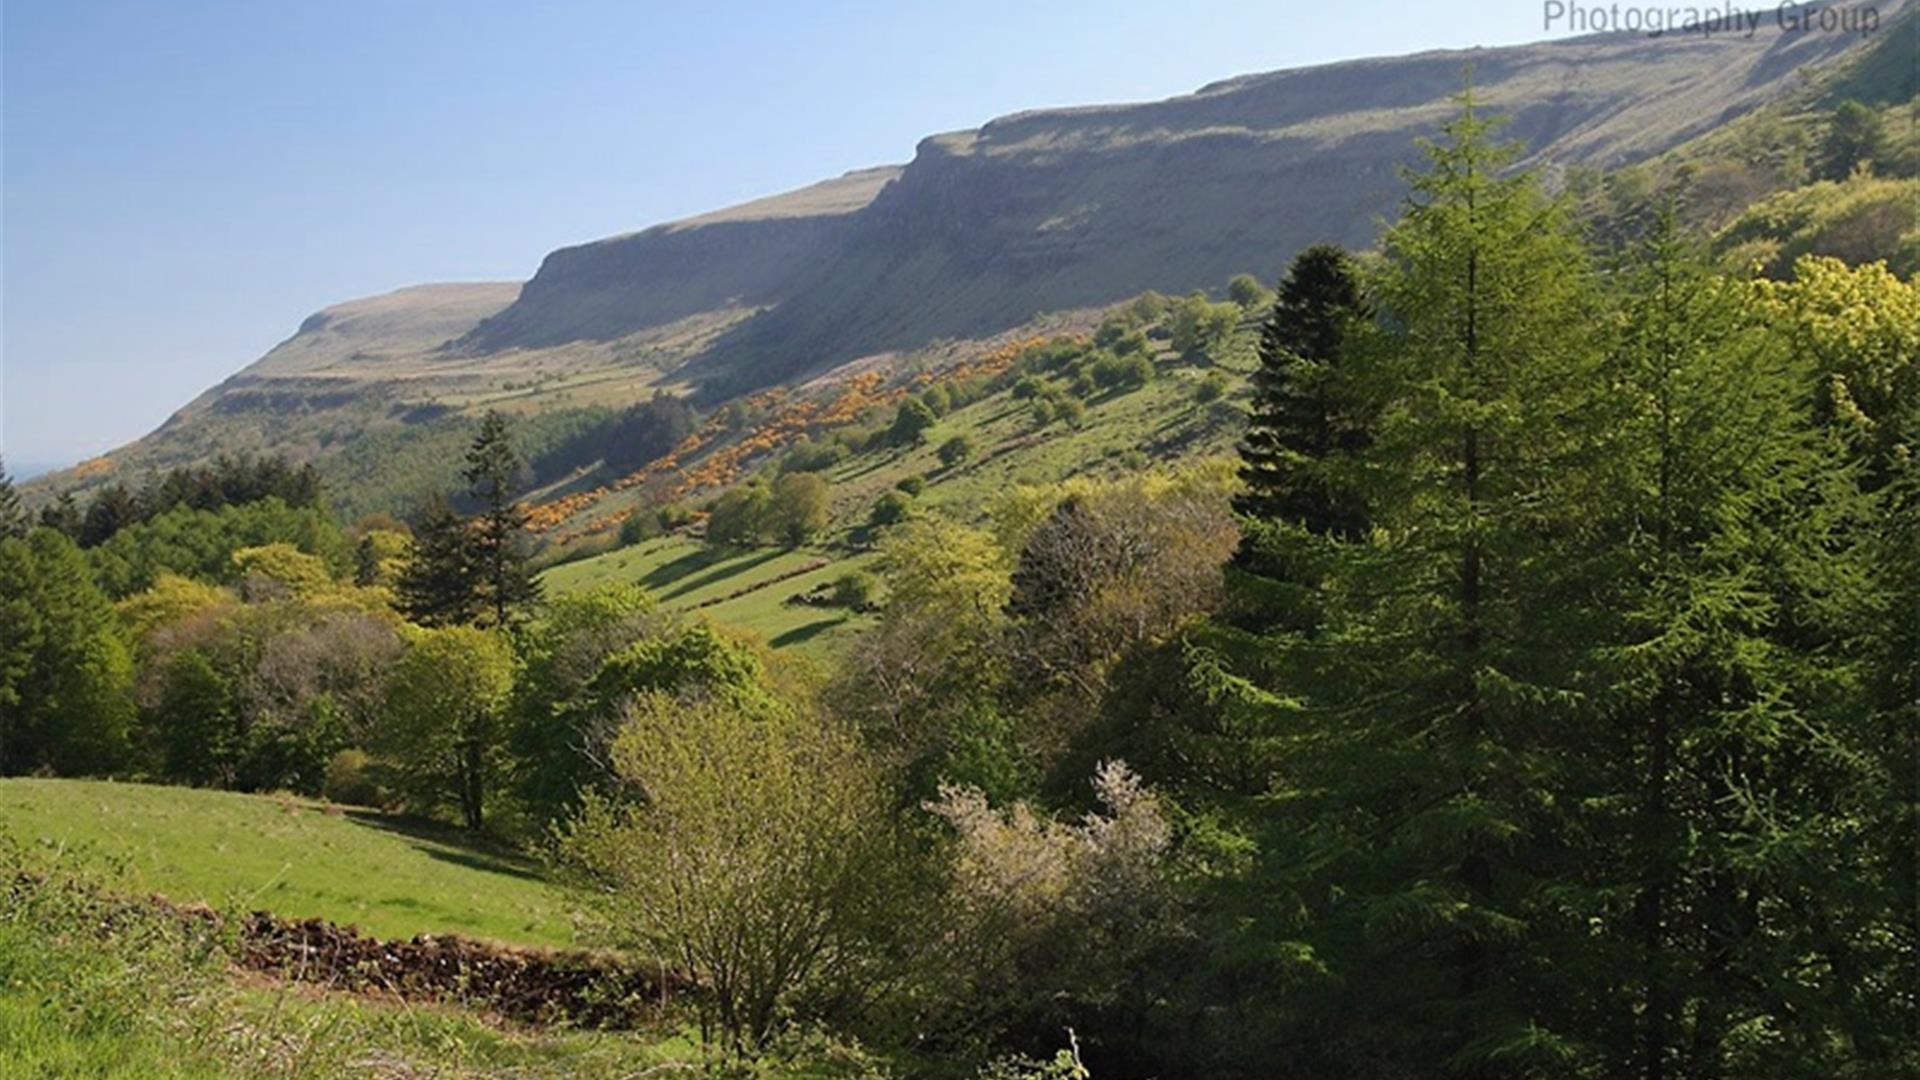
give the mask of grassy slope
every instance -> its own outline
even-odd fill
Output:
[[[437,932],[536,945],[568,945],[573,938],[562,895],[524,861],[474,848],[449,831],[370,812],[328,813],[323,804],[299,798],[79,780],[0,779],[0,828],[22,843],[84,849],[125,863],[119,875],[129,892],[155,892],[180,902],[203,901],[221,909],[265,909],[287,917],[322,917],[387,938]]]
[[[875,558],[862,528],[873,502],[908,476],[922,476],[926,485],[915,506],[962,520],[977,521],[1014,485],[1052,483],[1078,475],[1124,472],[1131,452],[1157,463],[1229,450],[1239,428],[1193,400],[1194,388],[1206,371],[1162,358],[1158,377],[1141,390],[1092,398],[1079,429],[1058,422],[1036,430],[1029,405],[1004,390],[948,414],[920,446],[904,450],[877,449],[851,457],[824,473],[833,493],[832,524],[821,545],[799,549],[715,550],[683,535],[662,538],[552,568],[543,578],[549,588],[561,593],[613,581],[643,584],[669,608],[695,613],[725,627],[756,633],[773,645],[818,658],[829,656],[871,621],[840,610],[789,604],[788,598],[867,565]],[[1243,328],[1213,361],[1230,379],[1233,398],[1244,397],[1246,377],[1254,365],[1252,331]],[[978,449],[974,460],[950,469],[939,464],[936,448],[955,435],[966,435]],[[795,577],[785,576],[820,561],[826,564]]]

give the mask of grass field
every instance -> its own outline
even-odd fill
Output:
[[[724,627],[755,633],[775,648],[789,649],[817,661],[828,661],[873,620],[841,610],[792,604],[788,599],[857,569],[870,568],[876,557],[863,528],[875,501],[911,476],[925,484],[915,508],[974,523],[986,517],[998,500],[1017,485],[1054,483],[1080,475],[1113,476],[1142,466],[1230,451],[1239,429],[1237,423],[1223,422],[1218,408],[1195,401],[1195,389],[1209,370],[1163,360],[1158,378],[1131,392],[1101,394],[1087,401],[1086,419],[1077,427],[1058,422],[1036,427],[1031,406],[1002,391],[950,412],[917,447],[881,448],[857,454],[823,472],[832,492],[831,524],[822,544],[790,550],[712,548],[685,534],[658,538],[551,568],[543,577],[548,588],[561,593],[613,581],[644,585],[665,607],[707,618]],[[1244,396],[1247,375],[1255,365],[1252,333],[1244,328],[1214,359],[1214,366],[1228,376],[1233,396]],[[940,464],[936,448],[954,436],[965,436],[977,447],[974,459],[951,468]]]
[[[0,779],[0,829],[25,846],[73,851],[74,858],[122,863],[113,873],[127,893],[157,893],[179,902],[204,902],[223,910],[267,910],[286,918],[321,917],[388,938],[435,931],[521,944],[564,946],[574,942],[563,893],[542,879],[537,866],[515,857],[474,847],[454,830],[360,810],[342,811],[305,799],[100,781]]]

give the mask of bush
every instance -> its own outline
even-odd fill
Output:
[[[885,527],[899,524],[909,519],[913,512],[913,497],[901,491],[894,491],[883,494],[875,503],[869,515],[869,523],[876,527]]]
[[[780,467],[782,472],[819,472],[830,468],[844,460],[848,455],[848,447],[837,441],[831,440],[818,442],[802,439],[783,459]]]
[[[832,590],[832,603],[858,612],[873,609],[878,592],[878,581],[870,574],[855,570],[835,580]]]
[[[926,485],[925,477],[917,475],[912,475],[899,480],[895,486],[896,490],[911,496],[916,497],[922,493]]]
[[[963,463],[975,455],[975,446],[971,439],[964,435],[955,435],[940,446],[937,452],[938,457],[943,465],[951,468]]]
[[[1052,402],[1044,398],[1034,400],[1031,409],[1031,416],[1036,427],[1044,427],[1052,423],[1056,416],[1056,409]]]
[[[868,998],[886,984],[885,946],[870,938],[884,921],[872,917],[903,902],[895,891],[905,869],[895,842],[891,801],[856,739],[829,724],[779,707],[743,708],[736,703],[648,694],[633,699],[612,753],[616,773],[647,798],[639,804],[590,796],[559,842],[560,853],[592,884],[602,931],[611,942],[677,961],[703,991],[692,998],[703,1028],[737,1051],[758,1052],[788,1014],[827,1011],[823,1003]]]
[[[1195,402],[1201,404],[1208,404],[1220,399],[1225,395],[1228,387],[1228,381],[1222,373],[1215,371],[1210,373],[1196,385],[1193,395]]]
[[[623,519],[619,533],[619,545],[630,546],[660,536],[663,530],[659,517],[641,510],[636,510]]]
[[[1252,274],[1243,273],[1234,276],[1229,282],[1227,292],[1230,301],[1244,311],[1266,306],[1271,300],[1271,295]]]
[[[766,527],[775,537],[791,546],[797,546],[807,542],[824,530],[828,523],[830,496],[828,484],[823,478],[811,473],[793,473],[779,477],[773,486],[766,517]]]
[[[1095,384],[1104,389],[1131,390],[1145,386],[1154,377],[1154,365],[1144,354],[1138,354],[1122,357],[1109,354],[1101,357],[1091,365],[1090,374]]]
[[[372,757],[362,750],[348,748],[336,752],[327,764],[322,785],[322,794],[330,801],[365,807],[379,807],[385,804],[385,794],[378,781],[378,768]]]
[[[1086,407],[1081,401],[1074,399],[1065,399],[1058,403],[1055,409],[1055,416],[1070,427],[1078,428],[1083,424],[1086,414]]]
[[[1169,328],[1172,346],[1184,356],[1193,356],[1201,354],[1228,338],[1241,317],[1241,309],[1234,303],[1214,304],[1204,294],[1196,292],[1179,302],[1172,311]]]

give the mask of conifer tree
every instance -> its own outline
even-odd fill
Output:
[[[1605,513],[1616,595],[1604,605],[1621,618],[1602,654],[1612,739],[1583,749],[1601,762],[1610,807],[1586,823],[1597,853],[1618,860],[1617,870],[1587,878],[1619,903],[1600,918],[1621,931],[1615,985],[1632,991],[1587,1028],[1604,1033],[1615,1074],[1657,1079],[1742,1073],[1777,1075],[1815,1066],[1837,1041],[1856,1041],[1853,989],[1831,978],[1852,962],[1819,927],[1860,921],[1860,912],[1839,898],[1860,893],[1861,873],[1833,842],[1868,824],[1845,808],[1872,783],[1845,708],[1850,676],[1833,649],[1842,642],[1832,598],[1858,594],[1858,557],[1850,551],[1865,509],[1832,442],[1813,436],[1804,409],[1813,378],[1768,321],[1750,284],[1715,274],[1665,213],[1660,216],[1628,274],[1613,377],[1625,408],[1614,425],[1619,496]],[[1794,1031],[1768,1048],[1739,1048],[1737,1032],[1759,1024]],[[1827,957],[1826,977],[1788,974],[1782,953]],[[1734,929],[1758,907],[1796,912],[1755,934]],[[1761,807],[1770,837],[1754,836],[1754,812]]]
[[[463,473],[470,494],[481,508],[468,535],[481,606],[496,627],[506,625],[515,615],[540,598],[540,585],[529,569],[525,532],[527,512],[514,501],[513,492],[523,463],[511,443],[511,435],[504,415],[489,410],[468,452]]]
[[[0,459],[0,537],[24,537],[31,524],[10,476],[5,469],[4,461]]]
[[[1235,511],[1250,517],[1296,521],[1311,533],[1351,533],[1358,528],[1361,516],[1350,500],[1337,496],[1315,470],[1316,463],[1337,451],[1354,451],[1365,444],[1365,432],[1335,373],[1350,350],[1350,340],[1368,316],[1356,267],[1345,251],[1333,245],[1315,245],[1296,256],[1263,323],[1258,347],[1259,367],[1253,377],[1254,393],[1241,450],[1244,491],[1235,498]]]
[[[1581,898],[1548,896],[1560,882],[1577,880],[1578,857],[1564,844],[1565,806],[1542,793],[1565,791],[1573,806],[1592,781],[1558,747],[1581,740],[1591,721],[1579,705],[1594,629],[1571,601],[1596,589],[1604,570],[1591,549],[1589,469],[1606,434],[1593,272],[1572,227],[1530,174],[1506,174],[1514,157],[1468,96],[1416,175],[1404,218],[1388,232],[1377,287],[1381,340],[1361,352],[1351,379],[1374,411],[1362,452],[1332,457],[1323,469],[1330,490],[1357,492],[1370,517],[1367,535],[1329,546],[1319,570],[1324,615],[1316,633],[1274,632],[1247,664],[1226,653],[1201,654],[1193,675],[1220,739],[1251,739],[1272,771],[1239,798],[1263,856],[1251,878],[1236,951],[1273,958],[1244,977],[1301,986],[1284,1027],[1330,1059],[1298,1064],[1303,1074],[1351,1067],[1342,1051],[1364,1054],[1380,1074],[1473,1075],[1555,1071],[1583,1055],[1570,994],[1537,959],[1582,933]]]
[[[399,606],[409,619],[423,626],[440,627],[470,623],[479,616],[481,608],[477,569],[473,560],[470,522],[456,512],[444,496],[436,493],[428,501],[415,528],[415,541],[407,563],[397,583]]]

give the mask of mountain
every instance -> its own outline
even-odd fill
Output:
[[[1319,240],[1366,247],[1404,192],[1398,170],[1416,154],[1416,141],[1449,115],[1468,69],[1482,105],[1511,117],[1508,133],[1528,145],[1531,163],[1550,169],[1630,166],[1785,96],[1872,38],[1848,33],[1781,33],[1768,18],[1755,37],[1610,35],[1506,48],[1431,52],[1232,78],[1162,102],[1029,111],[921,141],[909,164],[861,170],[783,195],[553,252],[517,293],[510,284],[425,286],[325,309],[260,360],[195,400],[149,437],[50,484],[137,474],[224,450],[279,450],[319,459],[360,454],[354,477],[378,467],[415,426],[489,406],[529,416],[621,407],[665,388],[709,403],[947,340],[981,340],[1023,326],[1040,314],[1097,307],[1145,290],[1213,288],[1240,270],[1271,279],[1298,248]],[[1883,25],[1910,6],[1903,0],[1880,7]]]

